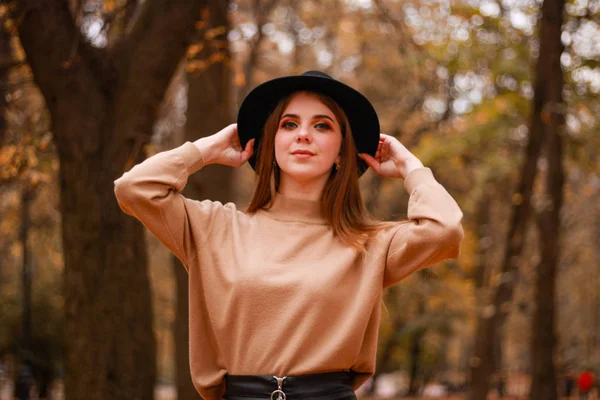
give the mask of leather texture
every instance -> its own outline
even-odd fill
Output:
[[[353,371],[341,371],[293,376],[288,376],[283,380],[281,389],[285,394],[285,400],[356,400],[356,396],[352,388],[353,376]],[[223,397],[228,400],[269,400],[273,392],[278,389],[277,380],[274,376],[264,375],[229,375],[225,375],[226,389]],[[278,400],[280,393],[275,393],[272,400]]]

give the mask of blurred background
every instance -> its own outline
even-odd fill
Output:
[[[318,69],[362,91],[376,105],[383,132],[394,135],[423,161],[463,208],[465,233],[460,260],[443,263],[415,274],[387,290],[380,332],[376,377],[360,389],[360,398],[424,397],[478,400],[500,398],[550,400],[596,392],[593,378],[600,370],[600,97],[600,0],[303,0],[13,0],[0,3],[0,399],[198,399],[189,375],[187,325],[187,276],[182,265],[135,220],[121,212],[113,195],[113,181],[146,157],[213,133],[235,121],[239,104],[252,87],[271,78]],[[191,177],[184,194],[193,198],[235,202],[241,209],[247,205],[253,190],[254,173],[247,164],[238,170],[211,165]],[[361,180],[365,202],[372,215],[387,220],[405,219],[408,198],[400,180],[383,180],[370,171]]]

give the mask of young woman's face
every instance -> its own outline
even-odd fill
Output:
[[[291,178],[297,181],[311,181],[317,179],[322,179],[326,180],[340,152],[342,140],[341,130],[333,112],[314,95],[306,92],[300,92],[293,96],[291,100],[283,112],[275,138],[275,155],[277,163],[281,170],[282,179]]]

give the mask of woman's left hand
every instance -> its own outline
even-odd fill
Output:
[[[408,174],[414,169],[423,167],[422,162],[394,137],[382,133],[380,134],[379,145],[375,157],[365,153],[358,154],[379,176],[384,177],[400,178],[405,179]]]

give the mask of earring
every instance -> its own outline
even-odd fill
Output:
[[[335,167],[336,171],[340,169],[340,159],[338,159],[340,158],[336,159],[335,163]]]

